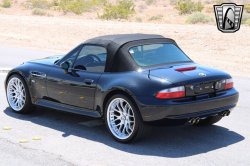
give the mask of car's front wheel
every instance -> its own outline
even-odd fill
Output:
[[[105,118],[106,126],[108,130],[115,140],[119,142],[126,143],[133,141],[137,141],[143,139],[150,131],[151,127],[144,123],[139,112],[139,111],[132,101],[126,96],[121,94],[117,94],[117,95],[112,96],[109,100],[106,105],[105,112]]]
[[[10,106],[14,112],[22,114],[28,113],[34,110],[35,108],[35,107],[31,102],[30,93],[29,95],[29,90],[24,80],[20,75],[14,74],[8,79],[6,87],[6,94],[7,100]]]

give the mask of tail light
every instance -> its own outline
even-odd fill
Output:
[[[233,79],[231,77],[230,79],[226,79],[226,81],[225,90],[233,88]]]
[[[166,99],[179,98],[185,97],[185,87],[183,86],[178,86],[180,87],[168,88],[170,89],[165,89],[161,91],[156,94],[156,98]]]

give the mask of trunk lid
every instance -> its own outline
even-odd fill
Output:
[[[186,90],[186,96],[191,96],[210,93],[217,91],[224,90],[225,84],[223,84],[223,80],[231,77],[230,75],[220,70],[205,66],[194,63],[184,63],[186,64],[181,64],[156,68],[150,70],[150,75],[151,75],[165,79],[166,79],[171,82],[176,86],[180,86],[184,85]],[[185,71],[181,72],[174,70],[176,69],[187,68],[189,67],[197,67],[193,70]]]

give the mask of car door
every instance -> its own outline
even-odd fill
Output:
[[[77,58],[75,58],[74,63],[69,62],[70,66],[67,73],[57,65],[48,72],[46,84],[49,98],[49,100],[54,102],[88,109],[93,109],[95,97],[95,92],[99,78],[104,71],[106,60],[106,50],[104,47],[96,45],[84,45],[77,53]],[[73,52],[72,55],[65,59],[64,58],[64,62],[71,61],[75,57]]]

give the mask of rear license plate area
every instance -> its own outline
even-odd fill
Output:
[[[214,82],[207,82],[205,83],[201,83],[200,86],[201,89],[200,90],[206,93],[209,92],[214,92]]]
[[[196,100],[206,99],[209,98],[209,94],[203,94],[205,95],[200,95],[196,96]]]
[[[205,82],[189,85],[184,86],[186,87],[185,91],[186,89],[186,96],[194,96],[206,94],[210,94],[215,92],[215,81],[208,81],[210,82]]]

